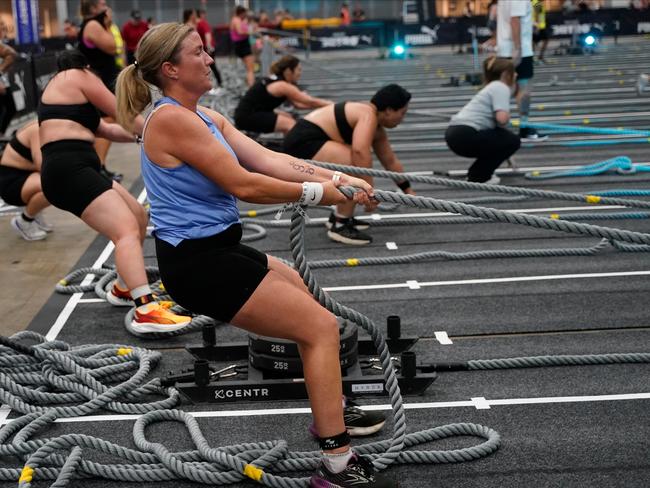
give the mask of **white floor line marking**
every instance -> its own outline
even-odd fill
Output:
[[[387,249],[392,250],[397,250],[398,248],[397,244],[394,242],[386,242],[386,245]]]
[[[449,345],[453,344],[452,340],[448,337],[448,335],[446,331],[437,331],[433,333],[435,338],[440,344],[445,345]]]
[[[406,283],[409,289],[415,290],[420,289],[420,286],[417,280],[408,280]]]
[[[477,410],[484,409],[491,409],[490,405],[487,400],[483,397],[474,397],[470,399]]]
[[[571,396],[524,398],[498,399],[491,400],[480,397],[488,407],[516,405],[534,405],[595,402],[650,400],[650,392],[642,393],[612,394],[601,395]],[[305,408],[263,409],[186,412],[197,418],[203,418],[261,416],[306,414],[311,414],[311,409]],[[407,410],[422,410],[440,408],[455,408],[476,407],[477,401],[472,400],[437,402],[405,403],[403,407]],[[134,420],[141,416],[136,414],[126,415],[101,415],[64,418],[57,419],[55,423],[69,423]],[[391,410],[391,405],[386,404],[362,406],[363,410],[372,411],[380,411]],[[0,426],[7,424],[10,420],[0,420]]]
[[[419,287],[454,286],[495,283],[505,283],[554,280],[575,279],[596,278],[630,276],[645,276],[650,275],[650,270],[642,271],[609,272],[601,273],[570,274],[554,275],[546,275],[511,277],[458,280],[426,282],[416,282]],[[404,283],[341,286],[335,287],[323,287],[323,290],[328,292],[337,291],[368,290],[398,288],[411,288],[410,280]]]
[[[99,298],[90,298],[86,299],[81,299],[76,302],[80,304],[91,303],[106,303],[106,300]]]
[[[526,208],[522,209],[498,209],[506,212],[535,214],[540,213],[553,213],[565,211],[577,212],[580,211],[596,211],[618,209],[623,209],[627,207],[616,205],[589,205],[591,206],[567,207]],[[372,214],[368,216],[363,215],[356,217],[360,220],[375,220],[390,220],[414,217],[422,218],[429,217],[455,217],[459,215],[445,212],[424,212],[420,213],[402,213],[380,214]],[[327,221],[327,217],[315,217],[310,219],[311,222],[323,223]],[[291,222],[290,219],[283,219],[276,221],[286,224]]]

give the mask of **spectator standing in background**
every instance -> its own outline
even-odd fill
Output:
[[[114,93],[115,87],[115,81],[119,72],[115,59],[117,51],[116,41],[111,31],[110,27],[112,20],[105,0],[81,0],[81,12],[83,21],[80,27],[78,49],[87,58],[90,68],[97,74],[108,89]],[[111,142],[107,138],[95,137],[94,146],[101,163],[100,173],[107,177],[116,181],[121,181],[122,175],[108,170],[105,165],[106,158]],[[111,117],[101,114],[103,120],[107,123],[115,122]]]
[[[126,61],[125,44],[120,31],[119,27],[113,22],[112,17],[113,12],[110,6],[107,10],[107,13],[110,18],[110,22],[109,29],[115,40],[116,49],[115,58],[115,62],[117,66],[120,71],[126,66]]]
[[[341,21],[341,25],[342,25],[346,26],[351,24],[351,17],[348,4],[344,2],[341,6],[340,15]]]
[[[132,64],[135,59],[135,52],[138,43],[144,34],[149,28],[148,23],[142,20],[141,11],[136,9],[131,11],[131,18],[125,22],[122,28],[122,36],[126,45],[127,64]]]
[[[353,22],[361,22],[366,20],[365,12],[364,11],[359,3],[357,3],[353,11]]]
[[[0,42],[0,58],[2,58],[2,62],[0,65],[0,135],[3,135],[16,112],[15,104],[10,89],[9,79],[6,73],[17,57],[16,51],[8,45]]]
[[[192,28],[196,29],[198,22],[198,18],[196,10],[192,8],[188,9],[183,10],[183,18],[182,22],[187,25],[191,26]]]
[[[63,32],[65,40],[70,43],[72,47],[76,46],[78,39],[79,29],[77,25],[72,21],[66,18],[63,23]]]
[[[209,65],[214,76],[218,86],[222,86],[222,80],[221,75],[217,67],[214,56],[216,45],[214,37],[212,33],[212,29],[207,20],[207,12],[203,9],[197,9],[198,19],[196,29],[202,40],[204,46],[204,50],[212,57],[215,62]]]
[[[248,87],[252,86],[255,80],[254,69],[254,58],[251,47],[249,38],[250,32],[250,27],[247,18],[248,10],[241,5],[237,6],[231,19],[229,28],[230,32],[230,37],[233,47],[235,55],[241,59],[245,66],[246,70],[246,81]]]
[[[533,65],[533,49],[532,38],[533,34],[532,3],[528,1],[502,1],[498,2],[497,31],[497,57],[512,60],[517,74],[517,101],[521,124],[519,134],[522,139],[530,141],[538,141],[547,138],[538,134],[535,129],[528,128],[523,126],[528,122],[528,118],[531,100],[532,80],[534,72]]]

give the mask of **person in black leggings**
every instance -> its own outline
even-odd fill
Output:
[[[372,155],[373,151],[384,168],[389,171],[404,172],[404,167],[391,147],[386,130],[398,126],[403,120],[407,112],[411,94],[398,84],[390,84],[377,91],[369,102],[359,102],[353,101],[341,102],[314,110],[298,121],[285,137],[284,146],[285,152],[293,156],[304,159],[311,159],[366,168],[371,168],[373,163]],[[368,222],[354,218],[355,203],[347,201],[336,206],[336,210],[331,213],[326,225],[329,239],[345,244],[358,245],[369,244],[373,240],[369,234],[362,231],[368,228]],[[407,179],[395,184],[406,193],[415,194]],[[371,183],[373,178],[364,174],[360,177]],[[372,210],[371,206],[366,206],[366,210]]]
[[[285,112],[276,110],[283,102],[288,101],[298,108],[319,108],[333,103],[332,101],[313,97],[302,91],[296,86],[301,76],[302,70],[299,59],[291,55],[285,55],[273,64],[270,69],[272,75],[258,80],[246,93],[239,102],[234,114],[235,124],[237,129],[260,133],[281,132],[285,134],[295,125],[296,121],[291,115]]]
[[[502,58],[490,57],[484,61],[484,71],[485,85],[460,112],[453,116],[445,135],[445,139],[449,148],[459,156],[477,158],[468,170],[468,181],[474,182],[498,184],[500,179],[493,174],[496,168],[513,155],[519,148],[521,143],[519,137],[506,128],[510,118],[510,100],[516,81],[515,69],[512,61]]]
[[[2,63],[0,63],[0,135],[4,134],[16,112],[16,108],[10,88],[10,83],[6,73],[17,57],[16,51],[12,48],[4,43],[0,42],[0,58],[2,58]]]

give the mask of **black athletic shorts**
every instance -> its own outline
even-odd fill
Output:
[[[113,182],[99,173],[102,164],[91,142],[80,140],[60,140],[48,143],[41,147],[42,155],[41,182],[44,194],[48,201],[56,207],[70,212],[80,217],[87,206],[104,192],[112,188]]]
[[[246,40],[237,41],[233,42],[233,46],[235,54],[238,58],[243,58],[252,54],[251,46],[249,40],[245,39]]]
[[[550,29],[551,28],[547,27],[539,30],[533,34],[533,41],[536,43],[541,41],[550,39]]]
[[[286,135],[284,141],[284,152],[293,156],[303,159],[312,159],[318,152],[324,144],[330,140],[329,136],[325,132],[324,130],[317,125],[304,119],[300,119]]]
[[[235,111],[234,118],[236,127],[241,130],[260,133],[270,133],[274,132],[278,115],[274,112],[255,112],[251,113],[245,112]]]
[[[240,224],[234,224],[223,232],[206,238],[184,240],[176,247],[156,237],[156,251],[161,280],[173,300],[191,312],[208,316],[223,322],[230,322],[255,291],[268,272],[268,259],[266,255],[248,246],[241,244],[242,228]]]
[[[22,201],[21,192],[26,181],[33,171],[0,165],[0,198],[9,205],[18,206],[24,206],[27,202]]]
[[[534,74],[533,65],[533,56],[523,57],[520,63],[517,67],[516,72],[518,76],[517,80],[525,80],[532,79]]]

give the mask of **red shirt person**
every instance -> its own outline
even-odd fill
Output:
[[[134,53],[135,53],[138,43],[145,33],[149,28],[149,25],[146,21],[142,20],[141,13],[138,9],[131,12],[131,18],[122,26],[122,36],[126,46],[127,60],[128,64],[132,64],[135,59]]]

